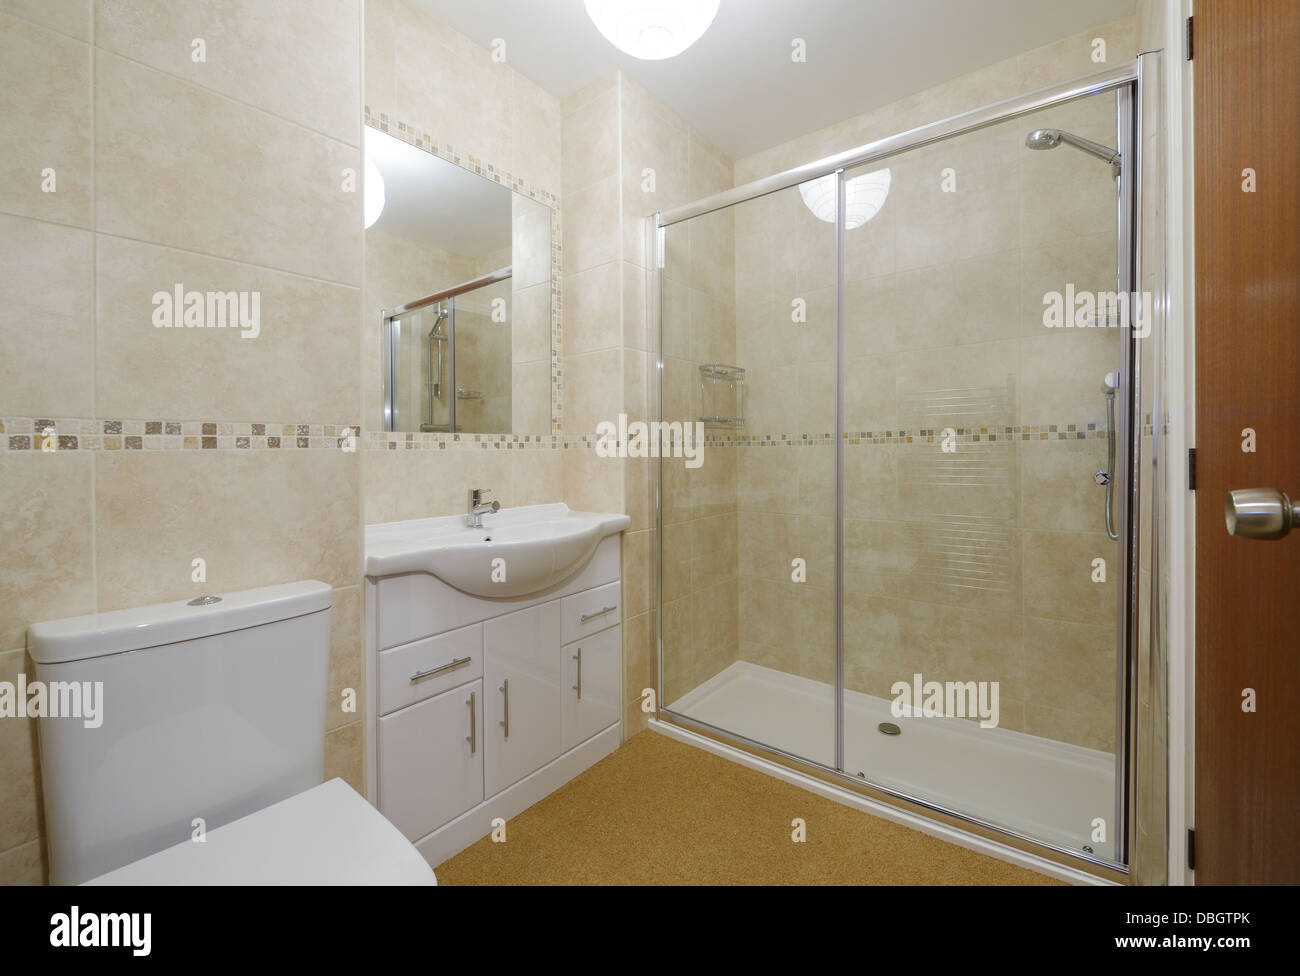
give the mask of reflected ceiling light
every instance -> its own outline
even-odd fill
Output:
[[[371,158],[367,156],[364,168],[363,203],[364,217],[364,227],[369,228],[378,220],[385,206],[386,196],[384,181],[381,173]]]
[[[700,38],[714,20],[719,7],[719,0],[585,0],[586,11],[601,34],[621,51],[643,60],[662,60],[679,54]]]
[[[891,186],[891,171],[887,168],[851,178],[845,184],[846,210],[845,228],[850,230],[860,226],[873,218],[882,208]],[[832,173],[799,185],[800,194],[806,206],[818,219],[834,224],[836,217],[838,174]]]

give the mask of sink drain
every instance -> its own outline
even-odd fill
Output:
[[[901,729],[897,724],[889,722],[883,722],[878,724],[878,731],[883,734],[892,736],[901,735]]]

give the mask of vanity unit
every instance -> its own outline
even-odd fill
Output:
[[[469,526],[463,515],[366,527],[367,792],[371,801],[412,842],[432,866],[476,841],[617,748],[622,738],[621,566],[620,533],[631,523],[627,516],[571,512],[563,503],[500,510]]]

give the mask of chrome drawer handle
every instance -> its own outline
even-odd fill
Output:
[[[450,663],[412,674],[409,682],[414,683],[425,678],[453,670],[464,666],[470,663],[472,659],[471,656],[459,659],[453,659]]]
[[[466,738],[470,745],[470,754],[474,756],[476,749],[476,712],[475,708],[476,700],[476,693],[471,692],[470,696],[466,703],[469,709],[470,719],[470,735]]]
[[[582,650],[579,646],[574,657],[577,663],[577,684],[571,687],[577,692],[577,699],[581,701],[582,695]]]
[[[503,679],[503,683],[499,690],[504,694],[504,705],[503,720],[498,723],[504,728],[504,737],[507,741],[509,737],[509,683],[508,679]]]
[[[617,609],[617,605],[604,607],[600,610],[589,614],[584,614],[580,616],[580,623],[585,623],[590,620],[612,612]]]

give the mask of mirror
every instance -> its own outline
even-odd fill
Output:
[[[366,304],[380,328],[378,427],[388,431],[514,434],[539,434],[552,432],[551,208],[544,204],[367,125],[365,135]]]

